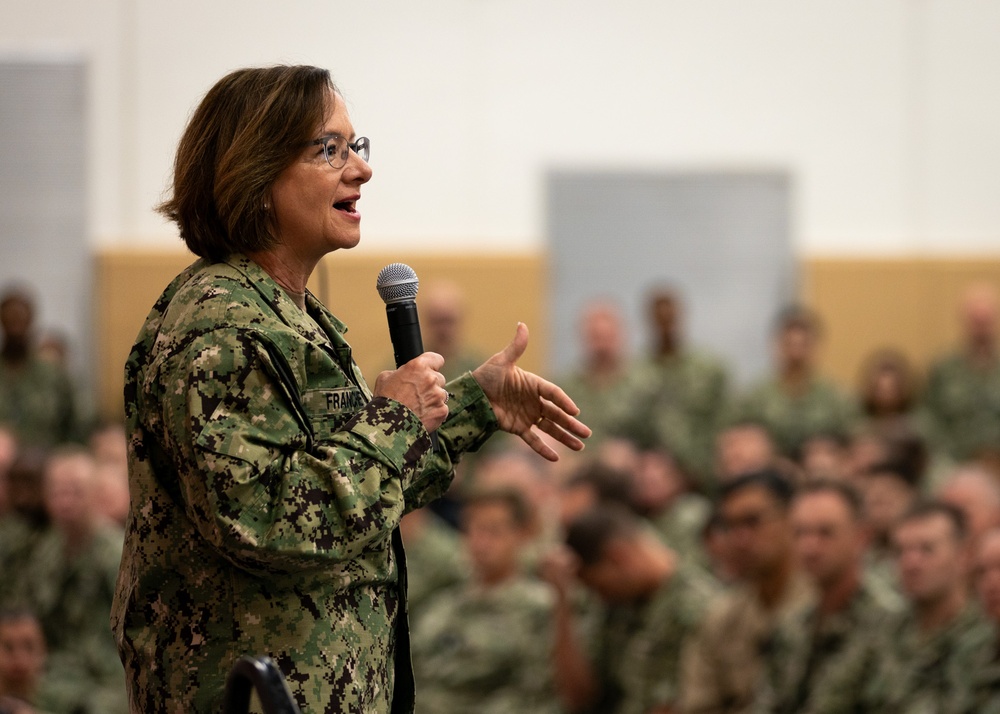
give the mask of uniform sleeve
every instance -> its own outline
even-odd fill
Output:
[[[441,456],[425,459],[431,441],[416,416],[402,404],[386,398],[374,398],[320,443],[311,439],[309,419],[297,403],[289,371],[260,333],[226,328],[197,336],[163,363],[150,377],[162,394],[159,409],[164,440],[177,474],[176,494],[201,535],[237,567],[260,572],[290,572],[326,566],[331,561],[351,560],[387,537],[396,526],[405,508],[404,491],[432,489],[434,478],[450,473],[450,453],[474,442],[476,428],[459,417],[444,430],[449,448]],[[475,411],[476,394],[470,388],[465,408]]]

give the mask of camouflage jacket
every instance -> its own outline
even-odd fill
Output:
[[[598,635],[598,653],[597,670],[602,682],[604,706],[599,707],[601,711],[610,710],[618,714],[644,714],[652,709],[676,706],[679,697],[680,657],[682,646],[700,625],[708,603],[717,593],[715,583],[695,566],[681,565],[671,578],[647,600],[639,603],[609,607],[604,624]]]
[[[553,604],[551,590],[541,583],[519,576],[496,587],[484,589],[470,582],[438,594],[422,615],[414,620],[413,645],[418,711],[430,714],[530,714],[555,714],[559,711],[550,656],[553,640],[551,621]]]
[[[981,449],[1000,450],[1000,360],[989,370],[980,370],[973,367],[964,355],[957,354],[937,362],[930,369],[924,395],[923,405],[929,419],[931,436],[935,446],[959,461],[974,458]]]
[[[857,642],[879,637],[903,609],[903,601],[897,593],[876,581],[863,581],[857,591],[843,610],[821,617],[815,605],[782,620],[775,633],[766,667],[766,680],[756,711],[778,714],[795,714],[802,712],[824,711],[824,700],[842,693],[829,691],[829,684],[836,679],[836,672],[851,664],[848,660]]]
[[[699,487],[707,491],[711,490],[712,459],[715,437],[723,416],[728,392],[728,376],[722,364],[710,356],[688,351],[666,358],[650,359],[640,363],[629,373],[628,398],[629,411],[623,434],[646,447],[661,447],[669,451]]]
[[[877,635],[858,642],[844,658],[846,665],[831,678],[821,705],[809,711],[831,714],[976,714],[982,710],[977,701],[984,662],[995,646],[995,630],[974,604],[968,604],[952,622],[939,631],[927,634],[921,631],[912,612],[902,613]]]
[[[468,375],[449,385],[451,415],[439,431],[441,450],[429,454],[430,438],[415,415],[396,401],[373,397],[354,362],[340,322],[309,293],[302,312],[260,267],[243,256],[216,263],[198,261],[175,279],[153,307],[126,363],[125,401],[128,427],[131,506],[111,620],[125,668],[133,712],[219,712],[226,675],[239,656],[268,654],[279,664],[300,707],[310,713],[407,711],[413,705],[405,611],[405,571],[397,525],[405,509],[421,505],[447,488],[458,453],[475,448],[497,428],[495,416],[478,384]]]
[[[727,421],[750,421],[759,423],[766,427],[783,455],[793,457],[807,439],[813,436],[824,434],[848,435],[858,419],[857,408],[833,383],[815,377],[803,394],[790,395],[775,377],[756,384],[731,406]]]
[[[687,714],[735,714],[753,711],[765,677],[768,655],[772,648],[776,631],[786,619],[795,617],[814,602],[814,588],[803,574],[796,572],[788,584],[782,599],[771,608],[765,608],[750,585],[742,584],[726,592],[711,604],[701,627],[690,640],[682,653],[681,710]]]
[[[0,423],[10,423],[22,444],[50,447],[81,438],[74,389],[68,375],[60,368],[37,357],[30,357],[26,364],[15,369],[0,362]]]

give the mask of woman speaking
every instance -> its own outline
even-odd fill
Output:
[[[200,258],[171,283],[153,307],[126,363],[125,403],[130,437],[130,514],[112,621],[126,671],[132,712],[219,712],[227,673],[240,656],[268,654],[278,663],[304,713],[412,711],[413,699],[405,608],[405,573],[397,526],[402,515],[445,492],[460,453],[478,448],[497,428],[518,435],[543,457],[558,458],[539,431],[576,450],[590,431],[573,416],[579,411],[560,388],[516,366],[529,338],[522,324],[508,346],[472,372],[444,386],[441,356],[430,352],[378,377],[371,391],[353,360],[343,324],[305,288],[323,255],[359,244],[361,187],[371,178],[368,138],[356,136],[343,100],[326,70],[301,65],[238,70],[219,80],[198,106],[177,148],[172,195],[159,210],[176,223],[187,246]],[[429,433],[436,429],[441,447],[432,450]]]

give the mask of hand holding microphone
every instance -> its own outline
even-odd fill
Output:
[[[437,448],[436,430],[448,416],[448,394],[444,387],[445,379],[439,370],[444,364],[444,358],[436,353],[424,352],[415,300],[419,285],[416,274],[410,267],[400,263],[394,263],[387,266],[379,273],[376,287],[386,306],[387,317],[397,370],[379,373],[373,393],[399,401],[414,412],[431,435],[433,448]]]

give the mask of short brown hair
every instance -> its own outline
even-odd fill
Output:
[[[175,160],[172,196],[158,207],[159,212],[176,223],[188,248],[198,256],[220,261],[232,252],[263,251],[275,245],[270,212],[265,207],[270,189],[282,171],[289,167],[326,117],[331,94],[338,92],[327,70],[309,66],[278,66],[237,70],[222,78],[210,89],[194,113],[180,141]]]

